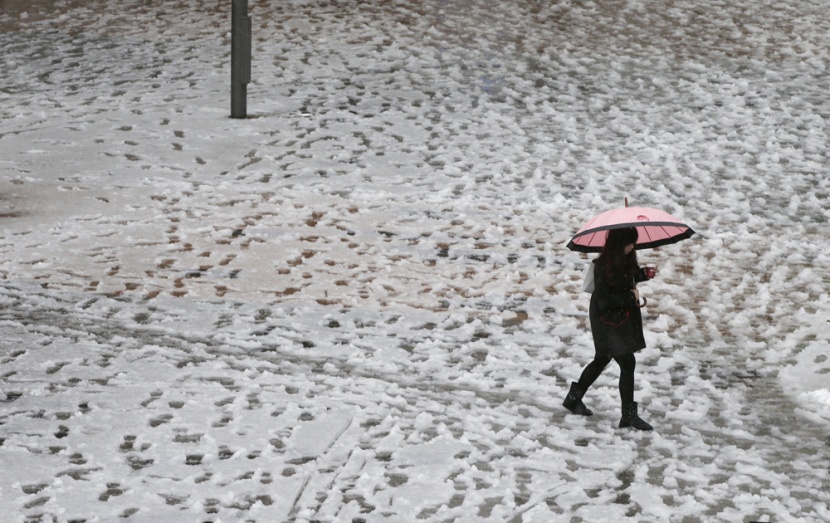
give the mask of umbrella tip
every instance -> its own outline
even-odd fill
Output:
[[[624,198],[625,206],[627,209],[629,206],[628,196]]]

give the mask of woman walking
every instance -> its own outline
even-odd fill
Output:
[[[635,247],[638,237],[637,229],[632,227],[609,230],[602,252],[593,263],[594,285],[590,303],[589,315],[595,350],[594,359],[585,368],[577,382],[573,382],[563,405],[574,414],[591,416],[592,412],[582,403],[582,398],[612,359],[616,361],[620,368],[619,390],[622,407],[621,428],[630,427],[639,430],[652,430],[652,426],[638,416],[638,405],[634,400],[634,373],[636,364],[635,353],[645,348],[640,307],[640,296],[635,284],[648,279],[645,270],[638,266]]]

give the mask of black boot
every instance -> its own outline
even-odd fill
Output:
[[[643,431],[649,431],[653,430],[653,427],[638,416],[638,405],[635,401],[630,403],[626,403],[622,405],[622,417],[619,426],[621,428],[632,428]]]
[[[593,415],[592,411],[587,408],[581,400],[586,392],[586,390],[580,388],[576,382],[573,382],[563,404],[563,406],[573,413],[578,415],[589,416]]]

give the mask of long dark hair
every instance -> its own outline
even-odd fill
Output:
[[[608,231],[606,241],[599,256],[595,262],[596,266],[604,271],[607,280],[612,286],[626,289],[633,288],[635,275],[638,268],[636,249],[626,256],[624,250],[627,245],[636,244],[638,237],[638,233],[636,227],[613,229]]]

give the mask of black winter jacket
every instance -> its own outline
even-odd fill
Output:
[[[631,289],[612,286],[603,271],[594,264],[594,277],[595,287],[591,297],[589,312],[589,316],[595,349],[598,354],[609,356],[619,356],[632,354],[646,347],[643,333],[642,316],[637,302]],[[642,268],[638,268],[634,284],[647,279]]]

